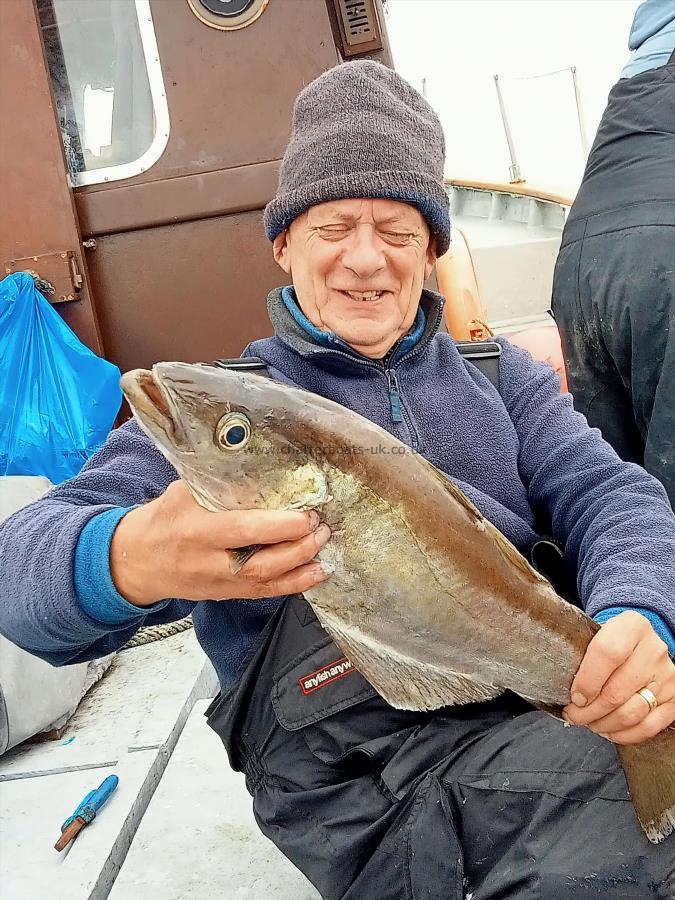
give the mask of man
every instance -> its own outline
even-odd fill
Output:
[[[196,505],[174,471],[133,422],[118,430],[78,477],[9,521],[0,534],[0,627],[15,641],[59,665],[121,647],[140,625],[171,620],[192,611],[197,636],[218,670],[223,694],[210,710],[210,723],[223,739],[234,767],[245,772],[260,826],[315,883],[325,898],[462,897],[585,897],[589,889],[623,897],[667,897],[675,886],[675,844],[650,845],[638,826],[613,745],[593,731],[619,742],[642,742],[675,720],[675,670],[667,649],[674,650],[675,522],[660,484],[638,467],[622,462],[561,396],[554,372],[503,341],[500,392],[471,364],[462,360],[450,336],[439,333],[442,298],[422,288],[437,256],[448,247],[450,227],[443,181],[444,143],[440,124],[429,104],[395,73],[372,61],[339,65],[308,85],[298,97],[277,195],[264,216],[276,259],[294,283],[268,298],[276,335],[245,350],[264,359],[272,375],[327,396],[373,419],[444,470],[524,553],[536,539],[534,510],[546,511],[577,575],[581,602],[603,625],[590,646],[575,680],[567,718],[590,728],[568,728],[513,696],[431,714],[403,712],[388,707],[356,673],[304,696],[297,681],[340,655],[298,593],[330,576],[312,559],[331,537],[314,513],[250,511],[210,513]],[[251,544],[267,544],[235,575],[229,549]]]
[[[631,57],[610,94],[582,182],[565,228],[555,272],[552,307],[560,330],[570,389],[577,407],[602,433],[623,459],[641,464],[663,482],[671,502],[675,506],[675,241],[675,4],[672,0],[647,0],[636,11],[630,37]]]

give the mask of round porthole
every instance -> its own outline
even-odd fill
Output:
[[[217,29],[226,31],[244,28],[256,21],[268,5],[269,0],[187,0],[192,11],[204,24]]]

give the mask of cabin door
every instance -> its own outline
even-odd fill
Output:
[[[0,276],[15,271],[35,270],[53,289],[47,296],[65,320],[90,348],[101,355],[104,350],[99,329],[65,155],[65,151],[41,35],[37,6],[30,0],[1,0],[0,5],[0,33],[3,43],[0,65],[0,211]]]
[[[262,210],[275,193],[279,163],[287,141],[294,99],[303,86],[348,55],[364,55],[391,64],[380,0],[50,0],[0,0],[0,33],[3,37],[0,84],[1,146],[0,193],[0,265],[35,269],[54,285],[59,310],[83,340],[125,370],[165,359],[205,360],[238,355],[249,342],[271,332],[266,306],[267,291],[286,282],[263,231]]]

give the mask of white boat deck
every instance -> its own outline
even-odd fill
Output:
[[[143,900],[176,900],[199,896],[200,900],[265,898],[273,895],[280,900],[317,900],[318,895],[309,883],[257,829],[242,776],[231,771],[223,747],[202,716],[209,699],[218,691],[215,674],[191,631],[119,653],[106,676],[87,694],[59,741],[20,746],[0,759],[0,896],[5,900]],[[62,854],[53,849],[61,825],[87,793],[112,773],[119,775],[119,786],[95,819]]]
[[[470,248],[484,306],[490,323],[501,333],[501,323],[524,322],[530,319],[545,319],[551,301],[552,279],[565,219],[565,208],[558,203],[494,190],[455,186],[450,191],[452,224],[463,232]]]
[[[187,900],[209,898],[236,898],[240,900],[261,900],[273,896],[278,900],[320,900],[320,896],[305,878],[258,829],[253,815],[250,798],[244,786],[244,776],[230,770],[221,741],[206,724],[203,714],[209,701],[200,701],[195,705],[136,835],[110,895],[110,900],[146,900],[151,897],[166,900]]]

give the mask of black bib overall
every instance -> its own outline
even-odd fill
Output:
[[[509,693],[494,701],[426,713],[401,712],[387,705],[349,662],[319,624],[305,599],[293,596],[284,601],[266,627],[232,690],[211,704],[208,721],[224,742],[233,768],[244,772],[260,828],[312,880],[325,900],[447,900],[505,898],[566,900],[596,896],[637,899],[675,897],[675,841],[654,847],[639,829],[614,747],[585,729],[569,728]]]
[[[619,81],[612,90],[587,165],[584,177],[564,231],[555,271],[552,308],[560,330],[570,386],[576,406],[603,435],[623,459],[639,463],[662,482],[675,506],[675,52],[667,65]]]

